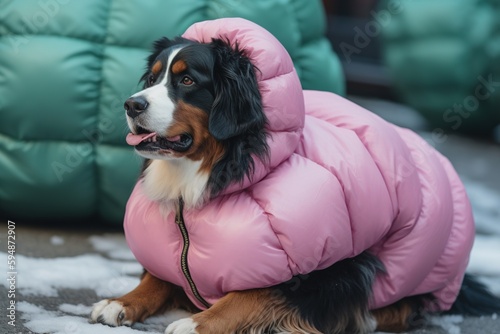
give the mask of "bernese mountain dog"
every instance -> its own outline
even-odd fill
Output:
[[[214,39],[209,43],[200,43],[181,38],[162,38],[154,43],[154,51],[148,58],[147,70],[141,79],[144,83],[143,89],[126,100],[124,105],[130,130],[127,140],[145,160],[142,175],[144,188],[148,196],[167,205],[178,205],[180,197],[185,208],[195,207],[218,194],[230,184],[252,174],[255,159],[268,159],[266,123],[256,77],[256,69],[243,51],[223,39]],[[233,333],[366,333],[376,330],[399,332],[421,323],[420,319],[424,304],[431,297],[427,295],[410,297],[382,309],[369,310],[372,285],[377,274],[384,271],[383,264],[374,256],[366,252],[356,257],[338,262],[326,269],[314,272],[270,288],[231,292],[206,310],[200,311],[193,305],[180,287],[159,279],[145,271],[137,288],[120,298],[104,300],[95,304],[91,316],[91,321],[113,326],[130,325],[167,310],[181,308],[194,313],[193,317],[173,322],[165,331],[169,334],[191,333],[210,334]],[[469,298],[473,290],[485,295],[483,288],[466,276]],[[226,170],[232,170],[228,177],[220,177]]]

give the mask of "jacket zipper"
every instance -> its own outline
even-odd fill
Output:
[[[211,304],[208,303],[200,294],[190,273],[188,263],[188,252],[190,244],[189,235],[186,227],[184,222],[183,213],[183,209],[184,203],[182,197],[180,197],[178,203],[176,215],[176,223],[179,227],[183,240],[183,247],[181,255],[181,269],[190,287],[193,294],[198,301],[206,307],[210,308]]]

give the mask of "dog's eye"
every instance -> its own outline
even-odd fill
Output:
[[[153,74],[149,74],[146,80],[146,83],[148,87],[149,87],[153,85],[155,81],[155,78]]]
[[[182,84],[188,86],[192,85],[195,82],[188,76],[184,76],[181,81]]]

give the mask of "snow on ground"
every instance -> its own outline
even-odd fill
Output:
[[[482,282],[488,286],[493,293],[500,296],[500,238],[497,236],[488,236],[476,235],[475,243],[471,255],[468,271],[469,272],[478,276]]]
[[[35,333],[68,334],[93,334],[97,333],[102,334],[138,334],[146,332],[151,333],[163,334],[167,324],[190,315],[189,313],[180,311],[170,312],[162,316],[151,317],[143,324],[137,324],[132,327],[111,327],[100,324],[93,324],[88,322],[88,314],[90,314],[92,306],[63,304],[59,307],[59,311],[48,311],[39,306],[25,302],[19,302],[17,306],[18,311],[22,313],[21,317],[25,326]]]
[[[71,312],[64,311],[62,312],[48,311],[39,306],[34,305],[26,302],[18,302],[18,309],[22,314],[21,318],[24,320],[24,325],[32,331],[36,333],[66,334],[70,333],[87,334],[124,334],[145,333],[128,327],[118,327],[114,328],[98,324],[90,324],[85,316],[81,314],[72,315]],[[152,331],[149,333],[163,333],[160,331]],[[78,305],[71,308],[78,309]],[[85,308],[90,310],[90,306]]]
[[[135,257],[129,249],[123,236],[118,234],[106,234],[101,236],[93,236],[89,238],[90,243],[91,243],[95,250],[99,251],[106,254],[110,257],[114,259],[121,260],[128,260],[135,261]]]
[[[88,254],[73,257],[55,258],[34,258],[17,254],[18,279],[18,290],[25,296],[57,297],[59,289],[91,289],[101,298],[114,297],[129,292],[137,285],[142,268],[135,260],[121,234],[110,234],[101,236],[91,236],[89,241],[98,253]],[[88,318],[92,305],[75,305],[63,303],[55,310],[47,310],[40,306],[19,300],[18,309],[25,326],[34,333],[65,333],[92,334],[97,332],[104,334],[130,334],[147,332],[152,333],[163,333],[164,328],[172,321],[190,315],[183,312],[174,312],[163,316],[151,318],[144,324],[136,324],[131,328],[125,327],[113,328],[97,324],[88,324]],[[479,276],[496,293],[500,295],[500,262],[498,258],[500,254],[500,194],[476,182],[465,180],[476,218],[478,235],[472,252],[468,271]],[[442,328],[450,334],[460,334],[459,324],[463,321],[463,317],[431,317],[431,323]],[[63,238],[55,236],[49,241],[56,247],[65,243]],[[0,261],[0,271],[7,272],[6,261]],[[7,254],[0,252],[0,258],[6,258]],[[3,279],[0,283],[6,286],[7,282]]]
[[[464,320],[463,316],[457,315],[447,315],[449,316],[432,317],[430,318],[430,322],[437,327],[440,327],[445,330],[449,334],[460,334],[461,332],[459,325]]]
[[[477,275],[483,283],[490,287],[491,291],[500,296],[500,263],[499,259],[500,255],[500,193],[494,191],[483,184],[464,179],[463,180],[470,198],[476,223],[476,229],[477,233],[470,260],[468,272]]]
[[[469,180],[465,178],[461,178],[465,186],[472,205],[474,216],[476,223],[476,229],[479,234],[492,235],[500,236],[500,193],[489,188],[483,184]]]
[[[23,295],[34,295],[50,297],[56,297],[59,289],[92,289],[100,296],[109,297],[125,293],[138,284],[139,279],[129,275],[142,273],[142,267],[137,263],[124,263],[108,259],[96,254],[87,254],[74,257],[54,258],[34,258],[16,254],[19,281],[17,287]],[[7,273],[6,261],[0,263],[0,270]],[[6,257],[5,252],[0,254]],[[6,281],[2,283],[6,286]]]
[[[64,245],[65,241],[62,237],[54,235],[55,236],[52,236],[50,240],[51,244],[55,246],[59,246]]]
[[[96,302],[103,298],[116,297],[131,291],[139,282],[139,277],[143,269],[136,261],[126,244],[123,235],[117,234],[111,234],[102,236],[93,236],[88,239],[96,251],[103,252],[105,256],[98,254],[86,254],[74,257],[54,258],[34,258],[17,254],[18,279],[17,288],[23,296],[58,297],[58,289],[84,289],[93,290],[99,298]],[[44,309],[42,306],[29,303],[25,301],[19,301],[16,309],[20,312],[23,325],[34,333],[47,333],[62,334],[72,333],[79,334],[110,333],[114,334],[153,333],[162,333],[168,324],[178,319],[189,316],[187,312],[179,311],[170,312],[164,315],[150,318],[143,324],[136,324],[132,328],[126,327],[114,328],[97,324],[91,324],[87,321],[93,305],[75,305],[64,303],[60,305],[56,311]],[[7,272],[7,261],[0,261],[0,271]],[[56,246],[58,242],[51,238],[50,243]],[[0,258],[4,258],[8,254],[0,252]],[[6,281],[0,282],[6,287]]]

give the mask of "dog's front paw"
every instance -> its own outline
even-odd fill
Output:
[[[176,321],[172,323],[166,328],[165,333],[166,334],[198,334],[198,333],[195,328],[199,325],[191,318],[185,318]]]
[[[122,326],[120,325],[131,326],[134,322],[131,320],[127,319],[126,308],[119,302],[106,299],[94,304],[92,311],[90,315],[90,321],[94,323],[99,323],[111,326]]]

